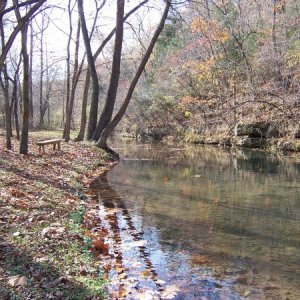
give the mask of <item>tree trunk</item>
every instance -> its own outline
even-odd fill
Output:
[[[87,139],[91,139],[96,127],[97,123],[98,108],[98,104],[100,89],[98,77],[92,52],[91,48],[90,41],[87,29],[82,0],[78,0],[78,8],[79,16],[81,23],[81,29],[87,55],[88,66],[89,68],[92,79],[92,96],[89,117],[88,126]]]
[[[89,74],[89,79],[86,75],[85,87],[84,88],[84,93],[82,103],[81,117],[80,130],[78,135],[75,139],[75,141],[81,141],[84,139],[86,124],[87,117],[86,115],[86,111],[88,100],[88,94],[90,82],[90,72]],[[93,56],[94,61],[95,61],[106,45],[110,40],[113,36],[116,30],[116,28],[114,28],[107,36],[102,42],[98,48]],[[130,15],[131,15],[149,1],[150,0],[144,0],[139,4],[131,10],[124,16],[123,21],[124,22],[128,19]],[[95,23],[94,22],[93,28],[91,33],[92,33],[95,25]]]
[[[120,121],[124,115],[128,106],[137,83],[149,59],[158,38],[163,29],[165,22],[166,21],[171,4],[172,3],[168,0],[166,4],[164,12],[161,18],[160,22],[144,55],[136,73],[129,87],[127,94],[123,103],[115,117],[113,119],[103,131],[97,144],[97,146],[111,153],[116,154],[113,150],[109,148],[107,144],[107,140],[109,136]]]
[[[33,113],[33,83],[32,79],[33,61],[33,29],[32,22],[30,22],[30,55],[29,76],[30,80],[29,89],[30,98],[29,109],[29,127],[32,129],[34,126]]]
[[[10,104],[9,97],[9,84],[8,73],[6,64],[2,64],[4,65],[0,65],[0,74],[1,76],[0,81],[2,89],[4,94],[5,110],[5,119],[6,141],[6,148],[10,150],[12,147],[11,139],[12,135],[11,114]],[[4,48],[6,44],[4,32],[4,29],[2,17],[0,17],[0,32],[1,38],[2,54]],[[6,2],[4,2],[1,7],[1,11],[5,10]],[[3,78],[2,76],[3,73]]]
[[[67,68],[66,75],[66,95],[65,112],[65,116],[66,122],[64,126],[63,138],[66,139],[66,124],[69,120],[71,117],[68,116],[69,111],[70,99],[71,76],[70,67],[70,49],[72,37],[73,30],[72,23],[72,17],[71,0],[69,0],[68,4],[68,8],[69,28],[69,35],[67,45],[67,49],[66,68]]]
[[[29,58],[27,50],[27,42],[28,24],[27,24],[22,28],[21,33],[22,46],[23,68],[23,88],[22,92],[23,96],[23,120],[21,137],[20,148],[20,154],[28,154],[28,140],[29,120],[29,107],[30,99],[29,92],[30,94],[29,87],[30,82],[29,79]],[[16,13],[18,21],[19,23],[20,18],[20,14],[16,9]]]
[[[275,57],[277,53],[277,48],[276,31],[277,14],[277,0],[273,0],[273,11],[272,28],[272,39],[274,55]]]
[[[14,100],[13,101],[14,111],[15,127],[17,140],[20,140],[20,128],[19,121],[18,108],[18,104],[17,87],[17,82],[15,82],[15,85],[13,91],[13,96]]]
[[[90,73],[88,69],[86,75],[86,76],[84,89],[82,102],[81,115],[80,130],[78,135],[75,140],[76,141],[83,141],[84,139],[86,124],[87,119],[86,110],[87,112],[88,95],[90,84]]]
[[[11,110],[13,107],[15,126],[17,140],[20,140],[20,127],[19,123],[18,102],[18,95],[19,77],[19,71],[21,63],[21,56],[15,70],[15,73],[13,81],[12,102],[11,100]]]
[[[118,0],[117,8],[116,30],[114,52],[113,57],[112,68],[110,82],[104,107],[102,112],[96,129],[93,135],[93,140],[97,141],[99,138],[103,130],[111,120],[115,104],[119,82],[120,72],[121,59],[123,39],[123,27],[124,5],[124,0]]]
[[[70,96],[68,108],[66,115],[66,120],[64,132],[65,132],[64,137],[66,142],[69,142],[70,139],[71,123],[72,118],[73,114],[74,103],[75,97],[75,93],[78,81],[79,75],[78,77],[79,67],[78,61],[79,49],[80,28],[80,21],[78,21],[78,25],[77,29],[75,47],[75,58],[73,74],[71,91]]]
[[[3,83],[1,79],[1,84],[4,92],[5,106],[5,119],[6,139],[6,148],[10,150],[11,148],[12,150],[11,136],[12,138],[12,125],[11,110],[9,96],[9,84],[7,75],[7,71],[6,66],[2,69],[4,76],[4,81]]]
[[[43,29],[44,18],[42,18],[42,26],[40,42],[40,73],[39,92],[39,111],[40,113],[39,118],[40,116],[39,124],[39,128],[42,129],[44,128],[44,119],[45,111],[44,113],[43,88],[43,84],[44,61],[44,52],[43,50],[44,46],[43,42],[44,38],[44,27]]]

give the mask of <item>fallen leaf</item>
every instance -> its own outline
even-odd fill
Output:
[[[124,268],[118,267],[115,268],[118,273],[120,273],[124,272]]]
[[[151,290],[148,290],[144,291],[140,291],[136,294],[133,296],[135,296],[134,299],[143,300],[153,300],[160,299],[155,293],[155,292]]]
[[[108,273],[104,273],[103,278],[104,280],[108,280],[109,278],[109,277]]]
[[[18,200],[14,202],[13,206],[16,208],[25,209],[27,209],[29,205],[28,201],[20,199],[18,199]]]
[[[195,255],[193,256],[192,257],[192,263],[197,264],[204,264],[209,263],[209,259],[205,256],[199,255]]]
[[[150,276],[151,272],[148,270],[146,270],[142,272],[142,274],[145,278],[146,277]]]
[[[21,191],[16,189],[13,189],[10,191],[12,196],[15,197],[19,198],[21,197],[25,197],[26,195],[25,193]]]
[[[119,274],[119,278],[122,279],[124,279],[128,276],[124,273],[120,273],[122,274]]]
[[[108,249],[109,249],[108,245],[106,244],[101,240],[95,240],[92,242],[95,248],[103,253],[107,253],[106,254],[108,253]]]
[[[158,279],[157,281],[156,279],[156,283],[159,285],[164,285],[166,282],[162,280]]]
[[[119,298],[125,298],[127,295],[128,293],[124,288],[120,290],[119,293]]]
[[[179,291],[180,291],[178,287],[174,285],[170,285],[172,286],[167,286],[163,292],[161,294],[161,298],[164,299],[174,299]]]
[[[61,234],[65,232],[65,228],[63,227],[47,227],[43,229],[41,233],[42,237],[43,236],[55,234]]]
[[[49,260],[48,257],[41,257],[33,259],[36,261],[34,262],[40,263],[47,262]]]
[[[26,277],[24,276],[20,276],[16,275],[18,276],[13,276],[9,277],[8,284],[13,287],[21,286],[25,286],[26,285],[28,281]]]

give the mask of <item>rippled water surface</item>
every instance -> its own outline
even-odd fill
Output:
[[[132,278],[137,278],[137,272],[143,275],[137,288],[150,287],[162,291],[167,284],[178,290],[175,299],[300,299],[300,185],[299,181],[300,161],[292,158],[280,158],[263,153],[240,150],[231,151],[207,147],[166,147],[159,145],[138,145],[129,143],[116,148],[123,158],[104,179],[99,180],[96,186],[104,207],[119,208],[116,212],[115,237],[122,249],[121,262]]]

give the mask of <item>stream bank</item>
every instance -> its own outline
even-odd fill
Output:
[[[207,130],[195,127],[151,127],[143,129],[140,129],[133,133],[128,132],[126,133],[128,137],[135,138],[139,141],[144,142],[158,141],[167,144],[185,143],[222,146],[255,149],[261,149],[273,153],[279,152],[288,153],[296,153],[300,152],[300,130],[298,126],[286,126],[277,122],[260,121],[249,123],[239,122],[231,129],[218,128]]]
[[[0,205],[1,209],[0,222],[1,237],[0,242],[0,290],[1,300],[22,299],[101,299],[107,298],[105,274],[99,269],[99,262],[94,258],[99,254],[91,251],[95,248],[90,238],[86,236],[85,215],[89,215],[95,204],[87,192],[89,183],[100,174],[109,170],[114,163],[105,153],[87,143],[77,143],[71,142],[62,144],[62,151],[55,151],[46,148],[46,154],[39,154],[35,141],[39,139],[59,138],[62,132],[36,132],[31,134],[29,147],[30,153],[26,156],[18,154],[18,141],[13,140],[13,150],[9,151],[5,150],[5,136],[0,134]]]

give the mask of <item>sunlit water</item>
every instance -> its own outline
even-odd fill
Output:
[[[300,299],[300,185],[299,180],[300,160],[276,157],[260,152],[253,152],[242,150],[231,151],[209,147],[164,147],[160,145],[144,145],[124,144],[116,149],[123,158],[104,179],[100,180],[95,184],[105,207],[116,207],[116,221],[114,231],[122,253],[119,258],[129,277],[136,278],[140,274],[144,280],[135,284],[136,289],[151,288],[161,290],[170,285],[178,288],[176,299]]]

